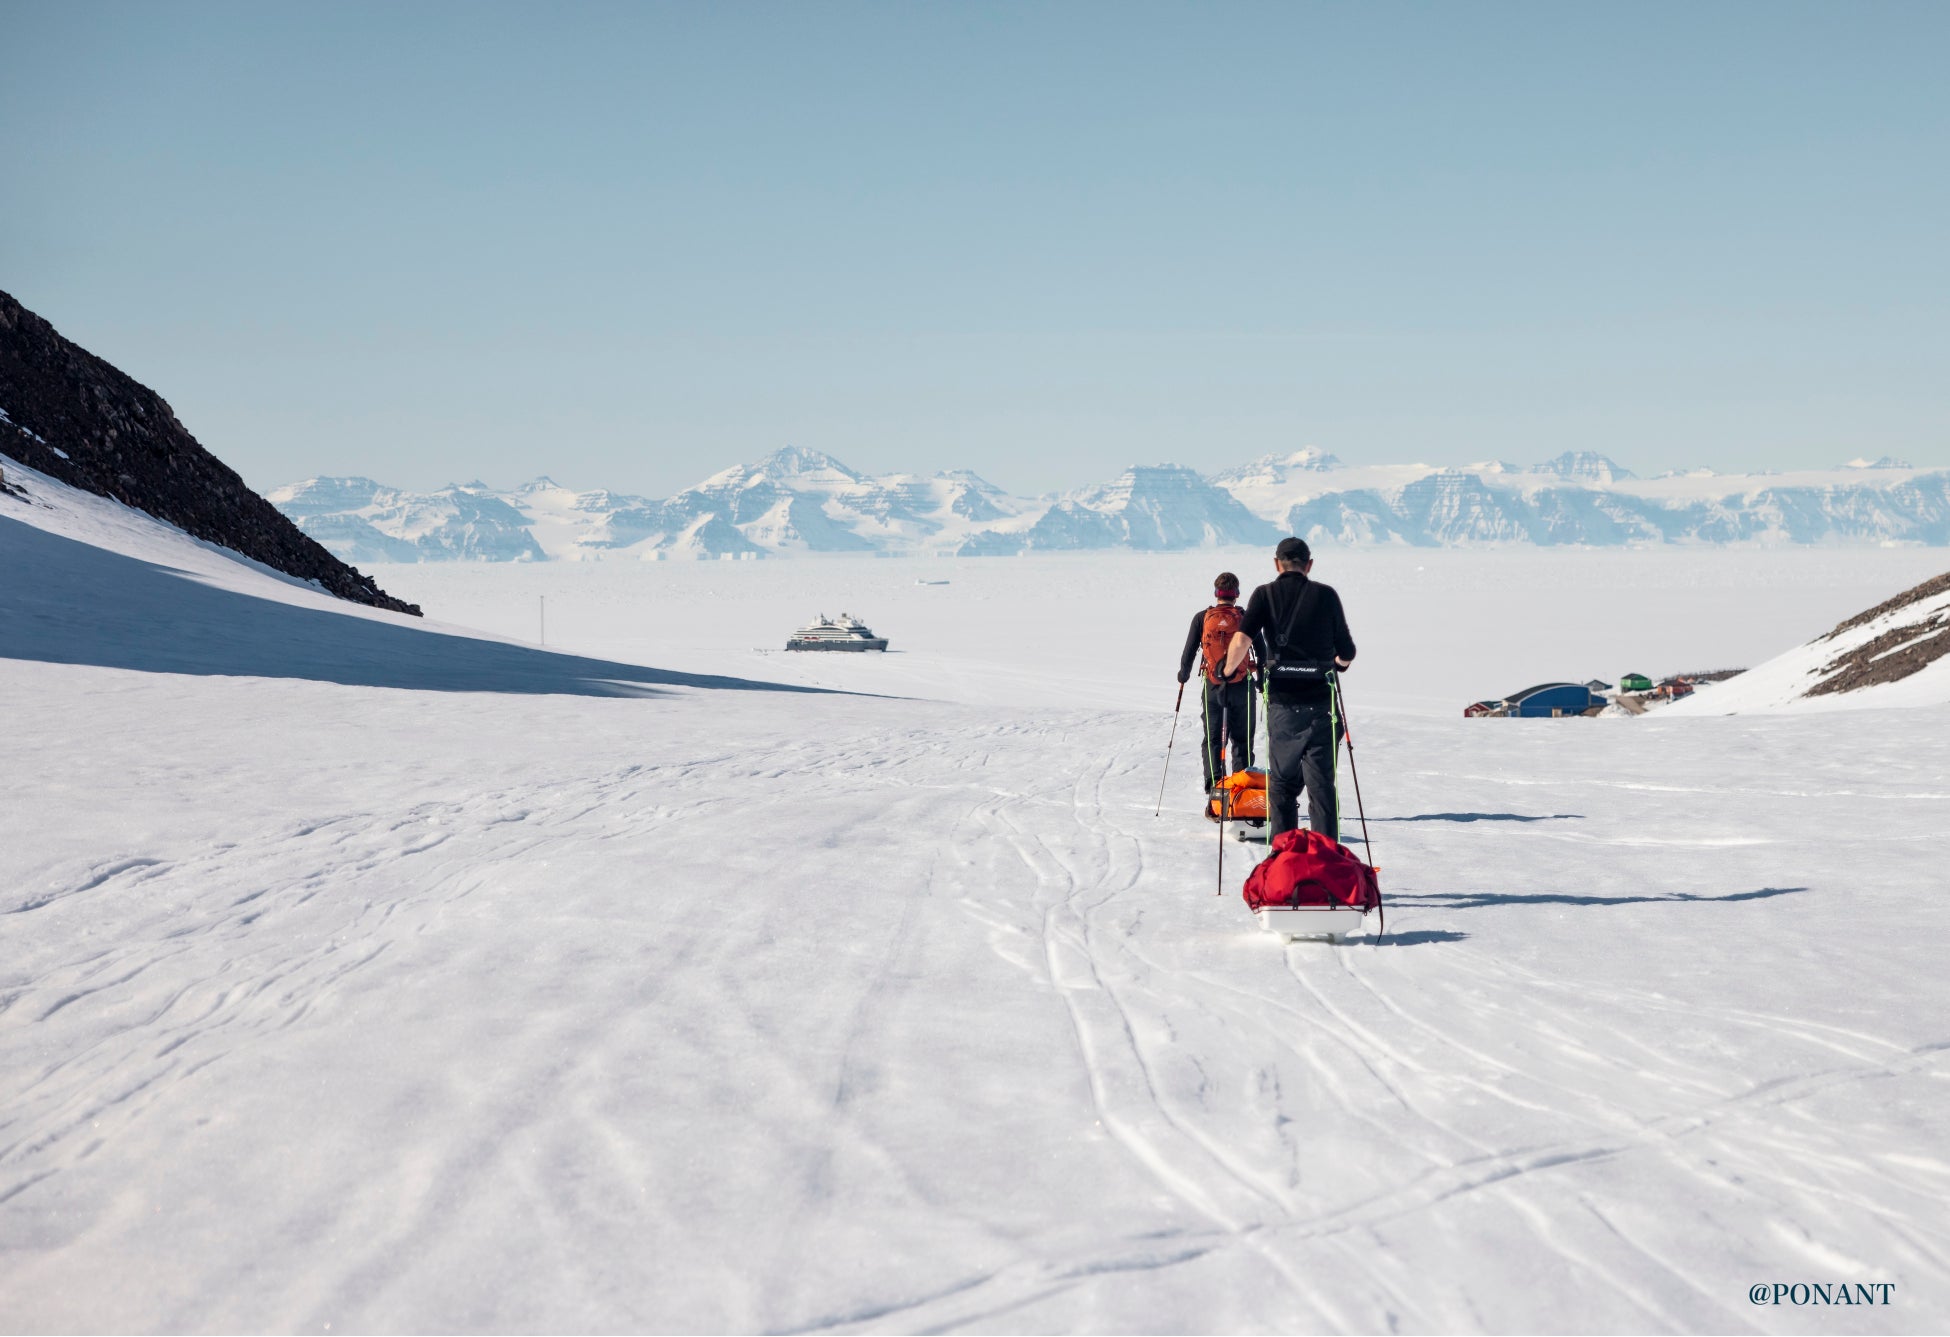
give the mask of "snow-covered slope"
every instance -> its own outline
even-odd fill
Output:
[[[0,292],[0,454],[74,489],[117,500],[208,541],[223,545],[357,604],[415,613],[305,533],[195,439],[161,395],[68,339],[5,292]]]
[[[1950,573],[1922,583],[1844,621],[1825,634],[1672,707],[1672,713],[1721,714],[1784,710],[1826,710],[1950,704]]]
[[[8,490],[0,496],[0,657],[37,663],[236,678],[287,679],[440,691],[637,695],[675,686],[727,686],[736,680],[563,655],[413,616],[348,604],[312,585],[190,536],[150,515],[75,488],[0,456]]]
[[[1237,895],[1250,853],[1230,847],[1222,895],[1185,748],[1154,817],[1182,611],[1166,595],[1204,593],[1209,556],[1033,555],[1012,563],[447,565],[389,569],[437,617],[468,587],[511,629],[545,576],[575,582],[580,658],[353,609],[23,474],[40,507],[0,495],[0,773],[15,779],[0,810],[0,1324],[21,1331],[1933,1331],[1950,1324],[1942,1107],[1950,707],[1830,716],[1481,723],[1387,708],[1387,674],[1470,680],[1485,654],[1545,654],[1640,605],[1575,600],[1496,639],[1448,635],[1459,588],[1636,589],[1638,554],[1459,553],[1330,559],[1365,649],[1350,688],[1374,856],[1392,903],[1377,945],[1276,944],[1255,931]],[[907,598],[890,655],[799,657],[756,651],[762,601],[865,580]],[[1835,593],[1811,579],[1777,601],[1761,554],[1706,554],[1770,626]],[[1811,1310],[1750,1303],[1751,1286],[1807,1281],[1894,1287],[1889,1305]],[[760,676],[755,669],[893,696],[716,690],[679,670]],[[1062,639],[1151,649],[1129,656],[1051,654]],[[1699,568],[1651,553],[1655,574]]]
[[[1327,544],[1456,547],[1528,545],[1950,543],[1950,471],[1925,471],[1888,459],[1799,474],[1720,475],[1701,469],[1644,481],[1601,454],[1573,451],[1529,468],[1498,461],[1449,468],[1423,464],[1350,467],[1315,449],[1266,457],[1204,477],[1181,465],[1135,466],[1114,480],[1057,497],[1016,498],[971,473],[862,475],[821,452],[787,448],[757,463],[729,468],[666,500],[564,488],[545,478],[501,494],[475,483],[412,495],[357,478],[313,479],[270,495],[309,534],[350,560],[405,561],[451,558],[742,557],[812,553],[979,556],[1104,549],[1173,550],[1271,542],[1290,532]]]

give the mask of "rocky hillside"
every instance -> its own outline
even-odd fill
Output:
[[[73,486],[114,499],[174,525],[197,538],[219,545],[356,603],[418,615],[420,609],[392,598],[305,533],[199,444],[157,394],[65,338],[6,293],[0,291],[0,453]]]
[[[1802,708],[1813,709],[1931,705],[1950,702],[1950,572],[1921,583],[1849,618],[1813,640],[1672,707],[1673,713],[1738,713]]]

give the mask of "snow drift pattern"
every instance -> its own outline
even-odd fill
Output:
[[[696,643],[671,670],[820,673],[898,695],[788,694],[628,679],[623,641],[590,643],[601,665],[325,600],[95,497],[59,496],[22,472],[32,502],[0,496],[0,648],[38,642],[36,659],[0,653],[0,773],[17,778],[0,807],[0,1310],[10,1331],[1566,1331],[1785,1330],[1800,1319],[1745,1303],[1757,1278],[1857,1276],[1894,1286],[1899,1306],[1847,1319],[1852,1331],[1950,1329],[1950,1253],[1943,1249],[1944,896],[1950,710],[1540,731],[1371,706],[1389,658],[1374,639],[1355,691],[1389,877],[1389,934],[1357,949],[1275,943],[1236,897],[1249,859],[1231,859],[1219,898],[1196,766],[1172,769],[1166,816],[1153,816],[1167,723],[1159,657],[1052,655],[1045,627],[1097,647],[1152,625],[1169,655],[1180,615],[1147,617],[1183,563],[1114,556],[961,564],[974,578],[906,594],[913,655],[814,657]],[[817,607],[797,592],[887,572],[803,561],[772,572],[587,570],[596,608],[641,593],[640,621],[754,640],[724,608]],[[1445,682],[1503,678],[1501,638],[1449,639],[1415,632]],[[1436,611],[1428,587],[1375,580],[1364,626]],[[546,567],[414,572],[498,589],[513,608]],[[1512,626],[1532,654],[1615,608],[1597,597],[1577,616]],[[1092,598],[976,598],[1036,590],[1064,566]],[[1621,594],[1641,577],[1599,554],[1570,554]],[[1459,553],[1428,567],[1556,567]]]

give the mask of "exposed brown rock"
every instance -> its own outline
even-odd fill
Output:
[[[1808,697],[1840,693],[1905,679],[1950,653],[1950,613],[1942,613],[1922,621],[1888,630],[1823,667],[1823,680],[1807,692]]]
[[[1850,617],[1819,639],[1831,639],[1847,631],[1866,624],[1888,613],[1896,611],[1933,596],[1950,591],[1950,572],[1946,572],[1899,594],[1870,609]]]
[[[0,293],[0,407],[12,421],[0,421],[0,452],[60,481],[144,511],[195,536],[227,548],[353,602],[418,615],[420,609],[383,593],[372,579],[339,560],[306,535],[197,442],[158,394],[66,339],[4,291]]]

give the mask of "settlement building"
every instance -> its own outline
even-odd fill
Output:
[[[1508,698],[1506,711],[1511,717],[1528,718],[1545,718],[1583,715],[1603,708],[1606,702],[1579,683],[1547,683],[1529,688]]]

